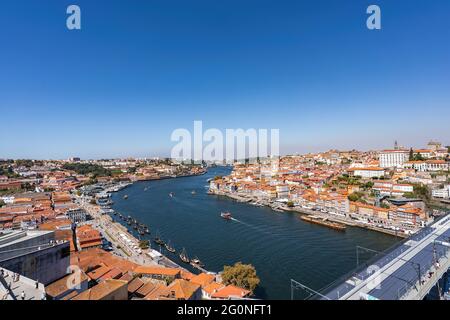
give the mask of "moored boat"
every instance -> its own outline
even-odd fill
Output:
[[[324,226],[340,231],[344,231],[346,230],[346,226],[344,224],[336,222],[330,221],[325,218],[320,217],[316,216],[301,216],[301,219],[308,222]]]
[[[185,248],[183,248],[183,249],[179,256],[181,260],[185,263],[189,263],[190,261],[189,257],[187,255]]]
[[[192,261],[190,262],[192,266],[197,267],[204,267],[204,264],[200,261],[201,260],[197,258],[199,257],[195,257],[195,258],[190,260]]]
[[[154,238],[154,242],[159,245],[164,246],[165,244],[163,240],[158,236]]]
[[[170,241],[166,244],[165,245],[166,250],[172,253],[175,253],[176,251],[174,247],[170,244]]]

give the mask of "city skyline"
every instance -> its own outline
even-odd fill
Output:
[[[0,127],[0,158],[64,159],[76,156],[85,159],[168,156],[174,143],[170,141],[171,132],[178,128],[192,129],[193,120],[203,120],[207,128],[280,129],[280,154],[317,152],[332,149],[378,150],[391,147],[396,139],[404,147],[419,147],[434,139],[450,145],[446,120],[450,117],[448,86],[450,82],[450,44],[445,12],[450,12],[450,3],[417,1],[413,5],[405,2],[376,1],[382,11],[382,29],[373,31],[366,28],[368,2],[352,3],[321,1],[285,1],[282,5],[269,1],[258,1],[215,3],[200,1],[166,3],[159,0],[151,3],[110,1],[81,1],[75,1],[82,11],[82,30],[68,31],[65,24],[68,2],[6,3],[0,13],[0,32],[4,45],[0,53],[1,110],[6,119]]]

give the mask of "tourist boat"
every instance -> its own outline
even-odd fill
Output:
[[[196,191],[194,190],[190,193],[193,195],[197,194],[196,193]]]
[[[227,220],[231,220],[232,218],[232,217],[231,213],[227,212],[222,212],[221,215],[221,217]]]
[[[146,232],[144,233],[150,234],[150,231],[148,227],[145,227],[144,231]]]
[[[145,186],[144,191],[147,191],[148,189],[148,187],[146,187]]]
[[[127,223],[130,227],[132,225],[132,221],[130,220],[128,220]]]
[[[164,246],[165,244],[163,240],[159,237],[158,236],[154,238],[154,242],[159,245]]]
[[[172,192],[170,192],[169,195],[171,198],[174,197],[174,193]]]
[[[166,250],[172,253],[175,253],[176,252],[175,248],[172,247],[170,243],[170,241],[166,244],[165,245]]]
[[[123,198],[123,199],[127,200],[125,199],[128,199],[128,195],[124,195]]]
[[[183,248],[183,249],[179,256],[181,260],[185,263],[189,263],[190,261],[190,260],[187,255],[185,248]]]
[[[144,230],[140,229],[138,231],[140,235],[145,235],[145,234]]]
[[[190,261],[192,262],[190,262],[192,266],[197,267],[202,267],[206,266],[197,258],[199,257],[195,257],[195,258]]]
[[[324,226],[340,231],[344,231],[346,230],[346,226],[344,224],[336,222],[330,221],[325,218],[320,217],[316,216],[301,216],[301,219],[308,222]]]

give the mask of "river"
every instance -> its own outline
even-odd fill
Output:
[[[190,257],[198,256],[208,270],[216,272],[223,270],[223,265],[231,265],[239,261],[252,264],[256,269],[261,282],[255,293],[259,299],[291,299],[290,279],[294,279],[316,290],[325,286],[340,276],[352,270],[356,265],[356,246],[361,246],[380,251],[394,244],[398,239],[387,235],[359,228],[348,227],[345,233],[302,221],[297,213],[278,213],[266,207],[257,207],[249,204],[239,203],[223,196],[207,195],[207,179],[220,175],[228,175],[230,168],[218,167],[209,169],[207,175],[142,182],[136,183],[112,196],[114,202],[113,209],[125,215],[129,215],[150,227],[151,234],[147,239],[153,238],[157,232],[163,240],[171,242],[178,252],[184,247]],[[219,217],[222,211],[230,211],[236,220],[227,221]],[[164,254],[181,264],[178,256],[165,251]],[[304,297],[304,293],[298,292],[294,297]],[[128,199],[123,199],[124,194],[128,195]],[[168,196],[170,192],[174,193],[173,197]]]

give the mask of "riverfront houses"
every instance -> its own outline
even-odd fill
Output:
[[[407,234],[414,233],[432,220],[432,214],[426,205],[430,199],[430,195],[447,196],[445,184],[449,182],[449,154],[437,142],[430,142],[436,147],[429,151],[400,148],[396,145],[394,149],[390,150],[364,152],[332,150],[324,153],[289,156],[262,160],[255,163],[240,163],[235,165],[231,174],[225,177],[217,177],[210,182],[210,193],[229,196],[242,201],[250,202],[256,205],[268,205],[276,209],[299,211],[305,213],[320,215],[326,218],[334,218],[376,228],[380,231],[389,230]],[[414,160],[422,157],[427,157],[427,160]]]
[[[66,161],[55,161],[9,160],[0,162],[0,254],[2,258],[0,264],[0,298],[11,300],[22,298],[26,300],[186,300],[213,299],[243,299],[249,297],[251,292],[242,288],[223,283],[220,274],[202,272],[194,274],[172,262],[167,267],[167,258],[160,254],[156,260],[149,253],[154,250],[139,248],[140,242],[120,226],[112,223],[111,217],[105,214],[106,208],[97,204],[98,199],[109,198],[108,193],[117,191],[134,181],[159,179],[202,174],[206,171],[202,166],[175,164],[168,160],[139,160],[82,162],[78,157]],[[121,238],[112,245],[113,233]]]

